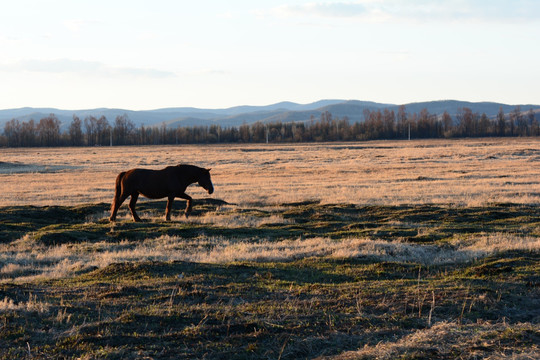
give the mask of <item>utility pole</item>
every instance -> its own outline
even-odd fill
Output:
[[[410,125],[410,121],[408,124],[408,139],[410,142],[411,138]]]

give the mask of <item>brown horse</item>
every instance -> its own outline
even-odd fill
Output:
[[[115,221],[118,209],[125,200],[131,195],[129,208],[135,222],[141,221],[135,210],[135,205],[140,194],[151,199],[168,198],[165,216],[166,220],[169,221],[174,198],[177,197],[187,200],[187,205],[184,216],[188,217],[192,210],[192,198],[184,192],[191,183],[197,183],[211,194],[213,193],[213,186],[210,175],[210,169],[206,169],[191,165],[178,165],[167,167],[161,170],[137,169],[132,169],[125,172],[121,172],[116,179],[116,186],[115,195],[112,203],[110,221]]]

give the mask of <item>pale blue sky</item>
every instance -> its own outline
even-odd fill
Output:
[[[111,107],[139,110],[183,106],[215,108],[243,105],[263,105],[283,101],[306,103],[322,99],[356,99],[399,104],[418,101],[449,99],[476,101],[497,101],[511,104],[540,102],[540,0],[438,0],[286,1],[274,0],[256,1],[90,0],[2,0],[0,16],[0,109],[28,106],[72,109]]]

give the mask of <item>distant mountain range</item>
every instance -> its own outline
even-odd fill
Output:
[[[351,122],[360,122],[364,120],[364,109],[372,111],[386,109],[393,110],[397,113],[400,105],[353,100],[322,100],[308,104],[299,104],[291,102],[282,102],[265,106],[240,106],[223,109],[205,109],[186,107],[139,111],[102,108],[86,110],[65,110],[50,108],[25,108],[0,110],[0,131],[2,131],[5,123],[12,119],[27,121],[34,119],[37,123],[42,118],[54,113],[62,124],[63,129],[67,128],[75,115],[82,119],[89,116],[99,117],[105,116],[112,125],[117,116],[126,114],[136,125],[154,126],[164,124],[168,127],[203,126],[217,124],[223,127],[230,127],[259,122],[300,122],[309,120],[313,116],[318,120],[322,112],[329,111],[333,116],[341,118],[347,116]],[[408,113],[418,113],[425,108],[431,113],[439,115],[446,111],[453,117],[458,113],[458,109],[468,107],[474,112],[484,113],[491,118],[495,117],[501,107],[506,114],[514,110],[517,105],[512,105],[490,102],[470,102],[451,100],[444,100],[404,104]],[[540,114],[540,105],[520,104],[521,109],[524,113],[532,109]]]

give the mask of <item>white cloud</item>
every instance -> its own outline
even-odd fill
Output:
[[[76,33],[80,32],[83,28],[89,27],[87,26],[102,25],[103,23],[104,22],[94,20],[74,19],[70,19],[72,20],[67,20],[63,23],[66,28],[75,33]]]
[[[193,71],[188,74],[192,75],[227,75],[231,73],[227,71],[220,69],[202,69],[194,71]]]
[[[175,73],[156,69],[146,68],[120,67],[113,67],[100,62],[68,59],[41,60],[36,59],[18,61],[16,63],[0,65],[0,70],[9,71],[19,71],[49,73],[70,73],[89,76],[116,77],[134,77],[157,78],[165,78],[176,77]]]
[[[517,0],[510,2],[502,0],[447,0],[443,1],[425,0],[361,0],[350,2],[311,2],[298,5],[284,5],[269,9],[256,11],[256,15],[288,18],[309,17],[332,18],[347,18],[370,22],[407,21],[423,22],[428,21],[471,21],[494,22],[507,22],[524,21],[533,22],[540,21],[540,2],[533,0]]]
[[[323,3],[310,3],[299,5],[282,5],[270,11],[275,15],[288,17],[291,16],[306,16],[333,17],[355,17],[365,15],[367,10],[363,4],[359,3],[344,3],[346,2],[332,3],[327,2]]]
[[[232,19],[234,16],[232,12],[230,11],[225,11],[227,12],[220,13],[216,15],[217,18],[226,19]]]

